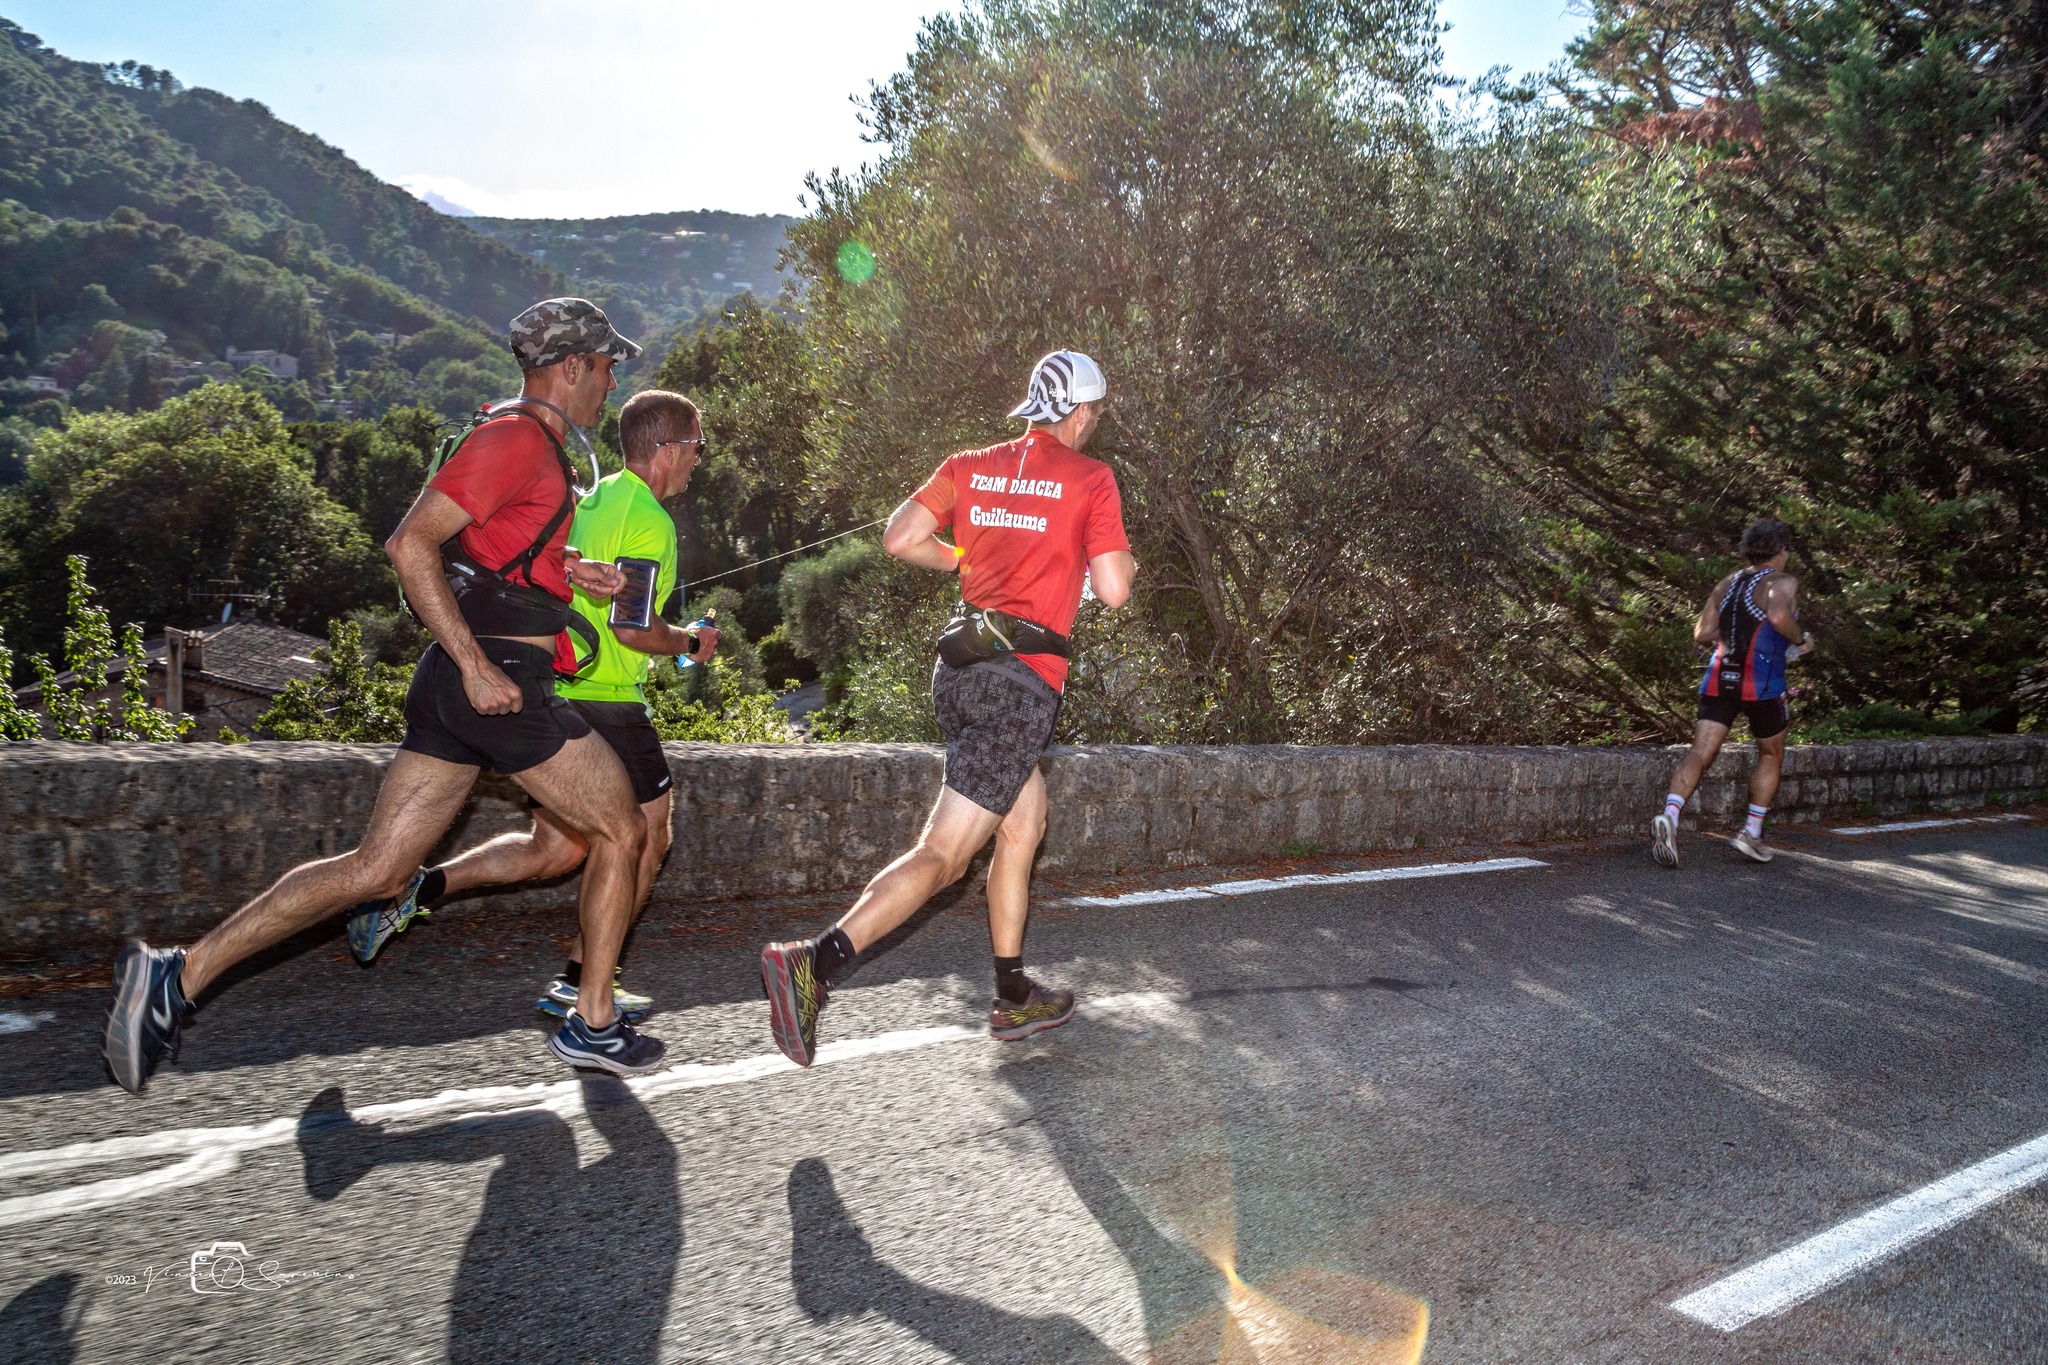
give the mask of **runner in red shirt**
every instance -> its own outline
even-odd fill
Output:
[[[296,867],[188,949],[131,944],[116,960],[114,1002],[103,1043],[109,1071],[124,1088],[138,1092],[175,1042],[195,999],[230,966],[346,908],[406,896],[420,884],[420,864],[459,814],[481,770],[507,774],[590,844],[580,895],[585,968],[576,1008],[549,1041],[552,1050],[573,1065],[630,1074],[659,1066],[664,1047],[618,1018],[611,990],[614,966],[634,908],[635,868],[647,836],[619,757],[553,688],[557,636],[572,613],[569,582],[605,597],[623,581],[612,565],[566,563],[564,549],[575,492],[562,439],[601,416],[614,362],[640,355],[640,348],[614,331],[601,309],[583,299],[553,299],[534,305],[511,324],[510,345],[525,374],[521,397],[498,407],[429,484],[385,545],[409,602],[435,638],[414,673],[406,704],[406,736],[389,769],[363,841],[354,851]]]
[[[884,539],[889,553],[912,564],[960,575],[961,605],[941,642],[933,678],[934,709],[947,745],[944,786],[917,845],[878,874],[839,924],[812,939],[771,944],[762,951],[762,973],[776,1046],[801,1066],[816,1056],[816,1023],[831,981],[864,949],[902,924],[939,889],[957,880],[992,833],[997,841],[987,883],[996,990],[989,1017],[992,1036],[1009,1042],[1067,1022],[1075,1008],[1073,992],[1034,984],[1021,965],[1031,865],[1046,824],[1047,796],[1037,761],[1051,741],[1067,668],[1067,638],[1085,587],[1112,609],[1127,602],[1135,567],[1122,523],[1120,496],[1110,467],[1081,454],[1097,424],[1107,385],[1092,358],[1058,350],[1037,363],[1025,402],[1009,414],[1030,424],[1019,440],[952,456],[893,514]],[[951,525],[954,544],[937,536]]]

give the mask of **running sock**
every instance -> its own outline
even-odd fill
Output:
[[[581,962],[573,960],[569,960],[560,974],[565,983],[572,987],[580,987],[581,979]]]
[[[857,952],[844,930],[836,926],[812,940],[815,953],[815,969],[822,980],[830,982],[856,958]]]
[[[996,991],[999,998],[1013,1004],[1020,1004],[1026,1001],[1031,989],[1030,981],[1023,969],[1022,955],[1008,957],[998,956],[993,958]]]
[[[439,899],[446,894],[447,880],[445,871],[441,868],[436,867],[427,870],[422,881],[417,900],[421,904]]]
[[[1751,803],[1747,809],[1747,819],[1744,826],[1744,835],[1753,840],[1762,838],[1763,823],[1768,812],[1768,807]]]
[[[1664,813],[1676,826],[1678,822],[1687,798],[1675,793],[1669,793],[1666,799]]]

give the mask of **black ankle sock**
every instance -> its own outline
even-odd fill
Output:
[[[1029,979],[1023,969],[1023,959],[1021,955],[1010,957],[995,956],[994,960],[996,993],[1000,998],[1014,1004],[1022,1003],[1028,998],[1031,987]]]
[[[561,974],[562,979],[569,985],[573,987],[580,987],[581,977],[581,962],[570,960],[566,964]]]
[[[427,870],[421,884],[417,899],[421,904],[440,899],[446,892],[447,879],[444,869],[437,867]]]
[[[831,981],[855,959],[857,951],[842,929],[836,926],[816,938],[813,943],[816,954],[816,971],[822,980]]]

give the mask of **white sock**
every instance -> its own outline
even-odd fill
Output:
[[[1748,807],[1748,813],[1744,828],[1744,834],[1752,840],[1761,839],[1763,830],[1763,823],[1769,808],[1751,803]]]
[[[1676,828],[1687,798],[1675,793],[1667,794],[1664,813],[1672,822]]]

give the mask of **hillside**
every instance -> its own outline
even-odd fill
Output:
[[[65,58],[13,23],[0,18],[0,483],[16,476],[34,430],[54,426],[68,409],[134,411],[238,371],[292,418],[371,416],[411,402],[454,415],[518,380],[501,340],[504,322],[534,299],[575,291],[599,300],[626,334],[654,342],[749,285],[771,296],[786,219],[704,211],[601,220],[504,220],[447,216],[367,171],[337,148],[278,119],[262,104],[180,84],[170,72],[132,63],[104,67]],[[226,361],[229,348],[288,356],[264,369]]]
[[[736,294],[752,292],[764,301],[772,300],[780,286],[778,260],[792,219],[776,215],[749,215],[703,210],[592,219],[512,219],[471,216],[460,220],[469,227],[567,274],[573,284],[633,301],[650,336],[663,335]]]

